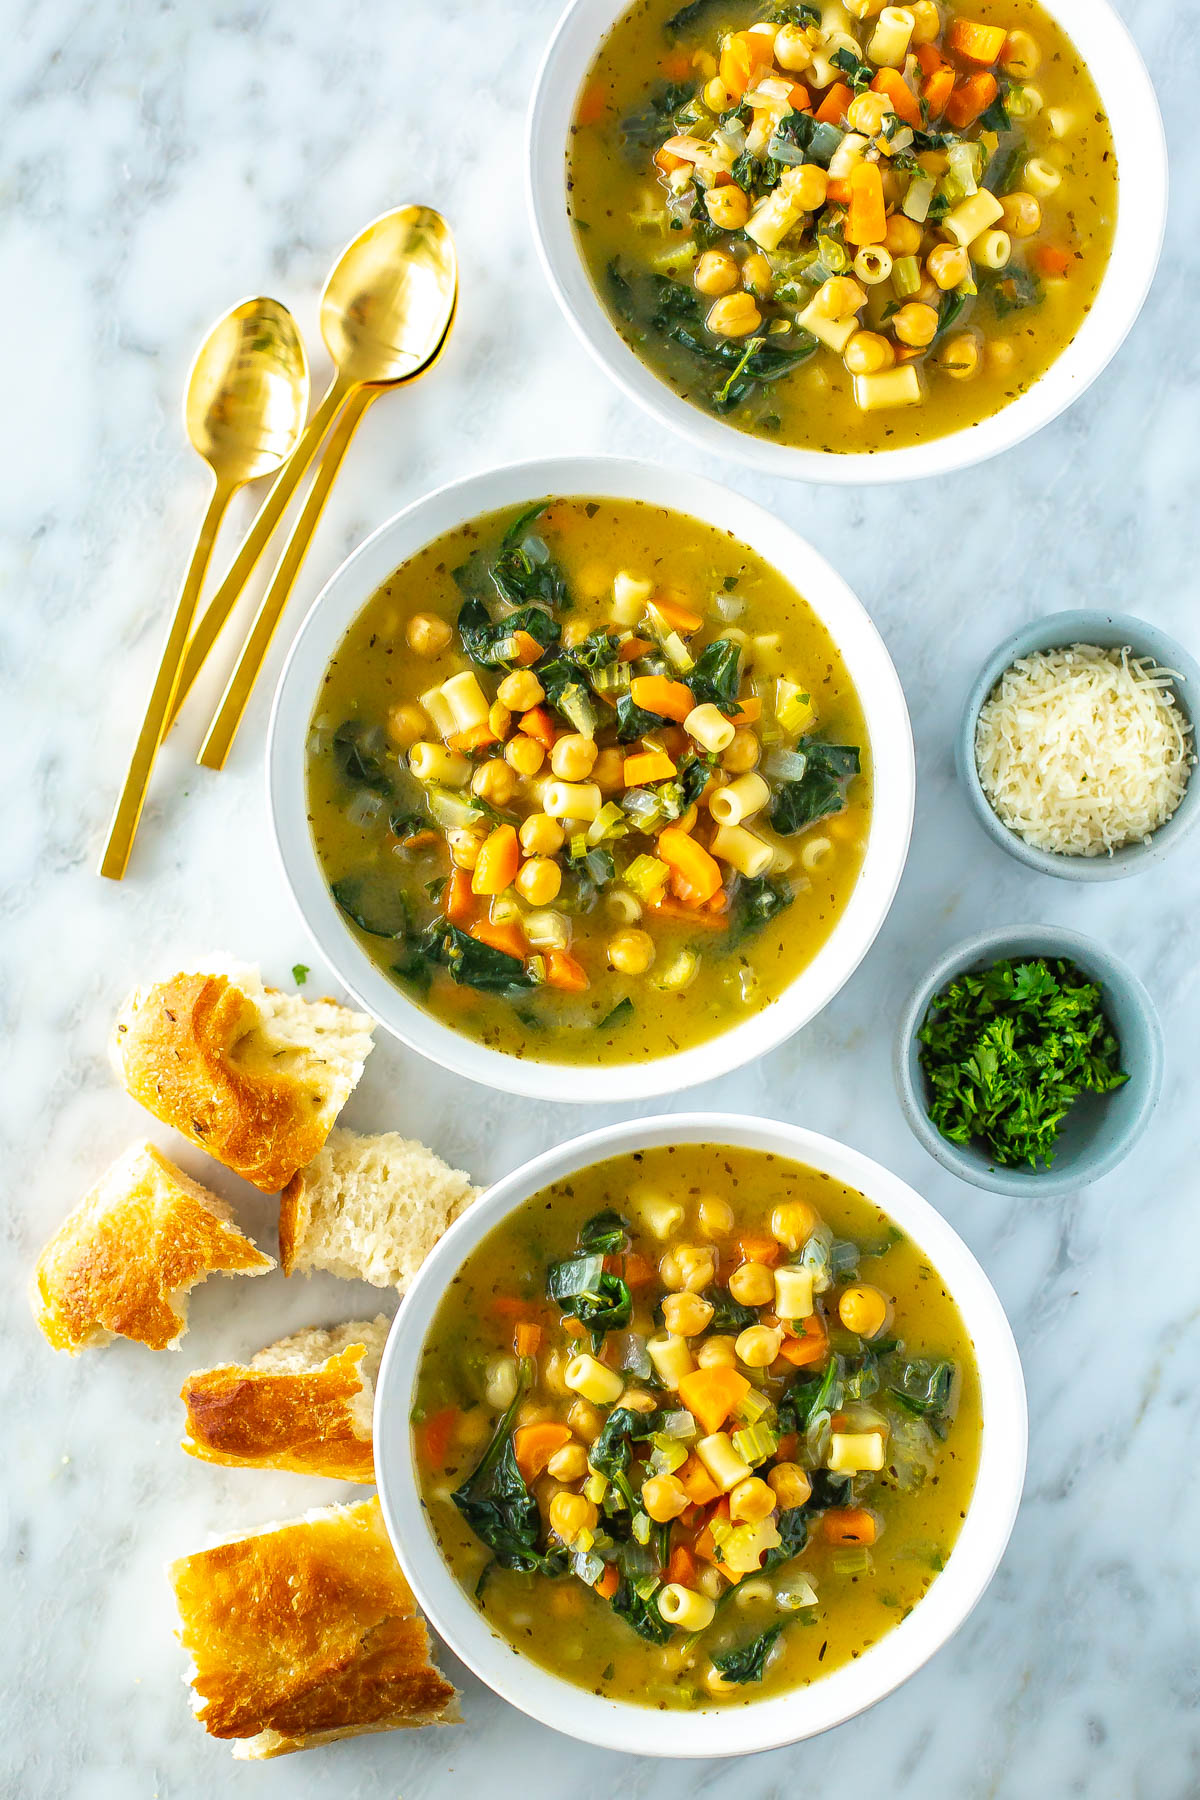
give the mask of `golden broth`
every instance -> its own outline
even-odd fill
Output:
[[[805,600],[780,574],[732,536],[680,514],[634,501],[562,499],[548,502],[535,527],[563,575],[570,602],[565,629],[577,634],[604,625],[613,607],[614,577],[630,569],[689,598],[706,617],[692,647],[736,628],[748,638],[743,654],[749,688],[770,700],[781,677],[791,676],[810,696],[821,738],[858,748],[862,771],[846,787],[844,808],[801,835],[784,838],[754,822],[776,860],[793,866],[777,878],[793,892],[787,908],[740,941],[738,877],[726,881],[734,896],[725,916],[645,906],[635,928],[653,936],[653,963],[636,974],[610,965],[611,945],[632,927],[613,909],[626,888],[619,878],[595,895],[592,910],[563,910],[570,876],[548,908],[563,914],[571,956],[586,973],[586,991],[565,992],[543,983],[510,996],[456,984],[442,966],[418,967],[421,984],[393,973],[412,997],[451,1027],[510,1055],[584,1065],[654,1058],[710,1038],[775,1000],[826,941],[847,901],[861,865],[870,810],[870,752],[861,707],[837,648]],[[454,626],[464,597],[453,573],[471,556],[488,561],[523,508],[514,508],[457,529],[425,548],[396,571],[357,617],[328,667],[310,731],[307,760],[309,814],[316,852],[330,887],[367,877],[403,900],[413,938],[442,916],[451,864],[442,831],[409,848],[391,827],[397,812],[428,824],[428,794],[409,772],[404,746],[386,739],[396,709],[418,706],[422,695],[470,666],[455,632],[437,655],[416,656],[405,638],[414,613]],[[337,733],[346,726],[375,735],[379,750],[375,784],[350,779]],[[548,764],[535,776],[514,778],[500,816],[518,821],[538,811]],[[399,956],[395,938],[366,933],[347,915],[346,924],[383,971],[392,972]],[[491,914],[543,915],[512,887],[491,901]],[[657,842],[634,833],[615,844],[618,864]],[[717,602],[740,607],[735,628],[709,610]],[[498,689],[499,670],[477,672],[489,699]],[[681,958],[695,973],[684,985],[669,986]]]
[[[415,1387],[414,1440],[422,1498],[443,1556],[468,1595],[483,1581],[480,1608],[497,1633],[542,1666],[598,1694],[661,1708],[743,1703],[809,1684],[860,1655],[917,1606],[949,1556],[970,1503],[979,1462],[980,1396],[971,1343],[955,1304],[922,1254],[868,1198],[825,1174],[768,1154],[725,1146],[686,1145],[625,1155],[582,1171],[532,1197],[475,1248],[450,1286],[430,1328]],[[887,1339],[902,1339],[904,1358],[945,1358],[956,1366],[953,1400],[924,1485],[904,1492],[890,1461],[878,1474],[854,1477],[855,1501],[879,1522],[871,1551],[847,1555],[823,1541],[820,1514],[814,1515],[803,1551],[774,1570],[765,1587],[748,1576],[724,1593],[711,1624],[696,1635],[676,1629],[662,1644],[644,1640],[605,1598],[570,1573],[557,1578],[498,1567],[450,1497],[477,1466],[514,1381],[504,1384],[515,1328],[540,1331],[529,1390],[516,1416],[518,1423],[567,1417],[575,1397],[562,1384],[563,1361],[583,1346],[546,1294],[546,1266],[571,1255],[585,1219],[614,1207],[631,1226],[623,1263],[633,1282],[632,1331],[653,1331],[652,1306],[664,1291],[654,1267],[680,1243],[714,1245],[720,1285],[744,1259],[738,1242],[770,1237],[776,1207],[799,1204],[861,1250],[853,1281],[874,1284],[891,1305]],[[745,1644],[782,1618],[786,1623],[761,1679],[713,1693],[707,1678],[710,1656]],[[865,1343],[840,1328],[834,1301],[846,1289],[845,1275],[819,1302],[831,1316],[827,1351],[852,1357]],[[779,1610],[774,1587],[808,1579],[817,1603],[788,1614]],[[547,1544],[547,1515],[559,1483],[545,1474],[532,1483]],[[681,1402],[642,1377],[623,1378],[667,1407]],[[670,1526],[672,1551],[699,1523],[686,1515]],[[733,1224],[714,1238],[711,1211],[722,1203],[730,1208]],[[767,1393],[780,1391],[772,1370],[747,1370]],[[680,1215],[665,1236],[663,1208],[674,1203]],[[820,1361],[785,1375],[816,1378]],[[649,1286],[635,1272],[644,1260],[653,1270]],[[585,1442],[596,1424],[578,1426]]]
[[[999,195],[1025,190],[1029,160],[1038,159],[1062,175],[1056,192],[1039,195],[1041,226],[1030,236],[1011,235],[1008,266],[992,272],[975,259],[981,239],[970,244],[976,299],[964,287],[941,293],[922,269],[928,293],[915,296],[893,275],[868,288],[860,322],[893,353],[912,349],[890,342],[897,308],[913,298],[929,301],[946,322],[930,349],[916,348],[921,402],[865,411],[855,401],[855,380],[839,352],[825,345],[794,369],[758,386],[723,416],[741,430],[827,453],[868,453],[910,445],[977,425],[1029,389],[1071,342],[1091,307],[1110,256],[1117,213],[1117,170],[1111,135],[1093,80],[1068,38],[1037,0],[975,0],[958,15],[941,8],[943,22],[959,17],[1031,34],[1041,61],[1027,81],[1013,85],[1034,90],[1041,108],[995,138],[1002,156],[1021,143],[1010,178],[997,184]],[[772,9],[731,0],[672,37],[663,26],[678,9],[672,0],[641,0],[617,22],[596,57],[584,88],[568,151],[569,205],[585,264],[614,324],[631,348],[684,397],[707,410],[731,368],[708,368],[649,323],[660,303],[645,278],[664,276],[682,285],[675,296],[690,296],[698,253],[686,207],[679,207],[681,229],[672,229],[667,189],[651,158],[671,126],[626,146],[622,126],[670,78],[691,96],[702,91],[722,34],[770,17]],[[758,303],[767,346],[789,343],[770,328],[794,320],[813,287],[800,285],[796,254],[811,247],[808,212],[767,255],[773,291]],[[739,229],[714,240],[744,266],[758,247]],[[710,300],[701,294],[696,334],[709,351],[728,343],[703,327]],[[917,257],[922,265],[932,247],[952,241],[948,232],[928,227]],[[1067,275],[1041,273],[1040,256],[1065,254]],[[865,46],[876,23],[874,16],[861,24],[846,18],[849,34]],[[633,285],[629,293],[615,287],[609,272],[615,261]],[[694,130],[709,131],[717,116],[708,110]],[[1009,303],[1027,293],[1038,296],[1032,304]],[[961,300],[951,328],[949,304]],[[750,339],[732,339],[739,352]]]

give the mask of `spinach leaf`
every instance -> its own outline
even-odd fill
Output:
[[[717,6],[723,4],[723,0],[691,0],[666,20],[663,28],[668,37],[673,39],[682,34],[694,30],[707,13],[715,10]]]
[[[874,68],[864,62],[853,52],[847,48],[838,48],[830,58],[831,63],[843,73],[854,90],[858,92],[870,86],[875,74]]]
[[[818,1416],[832,1410],[844,1368],[842,1358],[833,1356],[823,1374],[812,1377],[797,1377],[781,1400],[777,1409],[780,1429],[803,1434]]]
[[[803,1509],[811,1516],[825,1511],[832,1507],[841,1507],[850,1503],[853,1491],[851,1475],[831,1472],[827,1469],[816,1469],[809,1472],[813,1490]]]
[[[798,4],[779,6],[768,15],[771,23],[802,25],[819,25],[821,21],[821,14],[818,6],[802,3]]]
[[[980,293],[988,298],[997,318],[1002,319],[1017,311],[1040,304],[1044,295],[1041,283],[1031,271],[1016,264],[1009,264],[1004,269],[993,272],[981,272]]]
[[[610,1254],[623,1250],[628,1240],[628,1222],[614,1209],[607,1209],[587,1220],[579,1232],[579,1249],[590,1254]]]
[[[632,1307],[630,1288],[624,1280],[603,1270],[603,1254],[585,1253],[548,1265],[546,1281],[546,1296],[554,1301],[565,1316],[576,1318],[591,1331],[594,1347],[598,1348],[608,1330],[621,1329],[629,1323]]]
[[[482,600],[473,596],[465,601],[458,614],[457,629],[465,652],[476,663],[488,668],[511,667],[514,656],[507,646],[517,630],[528,632],[545,650],[562,636],[560,624],[540,605],[529,605],[494,621]]]
[[[393,780],[386,753],[386,739],[381,728],[356,719],[347,719],[335,730],[332,741],[334,759],[341,775],[352,786],[365,788],[384,794],[392,793]]]
[[[486,1451],[473,1473],[450,1497],[476,1536],[492,1551],[495,1561],[504,1567],[528,1573],[561,1573],[550,1565],[559,1559],[540,1556],[536,1549],[541,1520],[536,1500],[531,1495],[518,1466],[513,1445],[513,1426],[531,1380],[528,1361],[523,1363],[517,1394],[499,1421]]]
[[[714,1666],[727,1681],[740,1684],[761,1681],[767,1659],[783,1629],[783,1622],[779,1622],[769,1628],[758,1637],[747,1644],[726,1652],[713,1654],[711,1659]]]
[[[617,695],[617,737],[619,743],[630,743],[663,728],[667,723],[666,719],[635,704],[630,693],[626,691]]]
[[[526,538],[522,544],[511,544],[500,552],[491,568],[491,577],[497,593],[512,606],[523,606],[532,602],[545,607],[564,607],[568,605],[566,578],[540,538]]]
[[[955,1363],[948,1360],[915,1359],[908,1361],[888,1359],[895,1362],[896,1367],[885,1370],[886,1391],[900,1407],[914,1417],[931,1420],[944,1419],[948,1412],[956,1371]]]
[[[427,929],[423,941],[426,955],[445,966],[455,984],[470,986],[480,991],[507,994],[533,986],[533,979],[519,960],[480,942],[446,920],[435,920]]]
[[[405,893],[377,871],[364,874],[347,876],[332,883],[330,890],[337,905],[363,931],[373,936],[391,939],[407,938],[411,928],[409,908]]]
[[[978,123],[981,129],[999,134],[1008,131],[1011,127],[1011,122],[1006,105],[1006,89],[1002,86],[996,97],[980,117]]]
[[[741,665],[741,647],[733,640],[717,639],[704,648],[687,679],[696,704],[712,703],[727,715],[740,712],[738,695]]]
[[[396,959],[391,965],[390,972],[420,994],[427,994],[432,983],[432,970],[421,940],[410,939],[402,944]]]
[[[589,1450],[588,1459],[592,1468],[607,1477],[621,1492],[632,1509],[635,1501],[627,1476],[631,1460],[632,1443],[647,1441],[659,1428],[662,1416],[661,1412],[639,1413],[618,1406],[609,1415],[600,1433]]]
[[[601,1030],[623,1026],[634,1016],[635,1010],[633,1001],[630,997],[626,996],[615,1005],[610,1012],[599,1021],[596,1029]]]
[[[672,1629],[661,1617],[653,1592],[643,1597],[626,1576],[622,1577],[611,1599],[612,1610],[625,1619],[634,1631],[651,1642],[662,1644],[669,1640]]]
[[[778,1514],[775,1521],[780,1539],[779,1544],[766,1552],[761,1567],[761,1573],[766,1574],[798,1555],[805,1549],[808,1537],[808,1509],[810,1501],[803,1506],[788,1508]]]
[[[786,114],[777,124],[767,146],[769,156],[777,162],[794,166],[809,162],[828,168],[833,155],[846,134],[836,124],[818,121],[809,112],[793,111]]]
[[[623,145],[627,152],[648,152],[657,150],[665,138],[673,134],[675,126],[675,113],[691,98],[692,90],[688,84],[680,82],[659,83],[647,94],[641,106],[622,120],[619,128]]]
[[[727,1289],[714,1286],[705,1290],[704,1297],[713,1306],[713,1315],[706,1330],[717,1333],[735,1335],[758,1323],[758,1316],[755,1310],[736,1301]]]
[[[725,939],[725,951],[733,950],[743,944],[792,903],[794,891],[786,881],[773,881],[767,877],[743,878],[736,889]]]
[[[1024,161],[1027,149],[1026,139],[1018,134],[1007,147],[999,146],[989,161],[980,185],[999,197],[1009,193],[1018,165]]]
[[[967,296],[959,291],[945,294],[940,312],[938,325],[932,342],[936,343],[946,333],[959,317],[965,308]]]
[[[773,828],[782,835],[792,835],[820,819],[842,811],[846,803],[846,789],[850,780],[860,771],[860,753],[856,747],[832,745],[809,739],[802,739],[799,746],[807,760],[803,775],[798,779],[780,783],[772,799],[769,815]]]
[[[715,762],[698,755],[685,755],[678,764],[674,782],[665,785],[677,787],[680,811],[684,812],[700,798],[711,776]]]
[[[751,339],[726,380],[709,399],[714,411],[722,414],[752,395],[758,385],[771,381],[809,359],[818,347],[818,340],[805,330],[795,330],[787,334],[774,337],[755,337]]]

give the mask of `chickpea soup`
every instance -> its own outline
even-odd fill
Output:
[[[738,1704],[810,1684],[860,1655],[917,1606],[951,1553],[975,1487],[981,1425],[978,1377],[966,1327],[933,1267],[870,1199],[820,1172],[766,1153],[712,1144],[653,1149],[597,1164],[531,1197],[472,1251],[439,1305],[419,1362],[411,1429],[423,1504],[449,1569],[512,1648],[566,1679],[604,1696],[664,1709]]]
[[[637,501],[552,498],[483,518],[438,539],[402,566],[364,608],[331,661],[311,725],[306,761],[314,848],[349,930],[408,995],[453,1027],[509,1055],[585,1065],[660,1057],[713,1036],[775,1000],[830,936],[860,870],[870,816],[870,753],[860,704],[834,643],[803,597],[743,543],[694,519]]]
[[[1028,389],[1074,338],[1093,302],[1110,255],[1117,214],[1117,170],[1110,130],[1092,79],[1068,38],[1036,0],[972,0],[965,11],[923,0],[899,8],[868,0],[790,5],[639,0],[615,26],[599,52],[579,100],[568,153],[569,205],[582,253],[599,295],[628,344],[679,394],[744,430],[826,453],[867,453],[914,444],[979,424]]]

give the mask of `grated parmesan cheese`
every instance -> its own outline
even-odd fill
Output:
[[[1038,850],[1067,855],[1096,857],[1149,838],[1179,807],[1195,760],[1191,730],[1170,685],[1175,673],[1156,666],[1153,659],[1134,657],[1129,647],[1108,650],[1084,643],[1021,657],[1005,672],[978,714],[975,746],[977,767],[983,791],[1000,820]]]

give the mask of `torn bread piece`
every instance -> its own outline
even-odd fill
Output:
[[[256,1354],[247,1365],[231,1364],[194,1372],[180,1391],[188,1412],[182,1449],[199,1459],[229,1466],[270,1468],[369,1484],[373,1482],[372,1417],[375,1381],[391,1321],[382,1313],[372,1320],[353,1321],[329,1330],[311,1328],[292,1334]]]
[[[405,1289],[446,1229],[480,1192],[465,1173],[452,1169],[422,1144],[395,1133],[367,1136],[336,1128],[317,1157],[289,1183],[280,1199],[280,1255],[285,1274],[323,1270],[347,1279],[361,1279],[379,1287]]]
[[[53,1347],[74,1353],[122,1336],[156,1349],[175,1348],[185,1331],[188,1291],[212,1273],[258,1275],[276,1267],[238,1228],[227,1205],[176,1167],[148,1141],[132,1145],[102,1176],[45,1246],[34,1271],[31,1300],[37,1322]]]
[[[237,1740],[233,1754],[248,1759],[271,1757],[356,1734],[453,1722],[457,1717],[455,1689],[429,1661],[429,1636],[387,1537],[377,1497],[347,1506],[331,1506],[178,1560],[168,1567],[181,1619],[180,1640],[190,1655],[194,1709],[211,1736]]]
[[[277,1193],[317,1154],[360,1076],[372,1045],[372,1020],[329,999],[313,1001],[265,988],[256,969],[244,968],[231,973],[182,973],[130,996],[118,1016],[111,1048],[118,1075],[129,1094],[158,1118],[265,1193]]]

